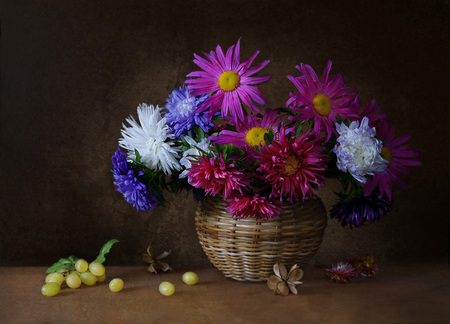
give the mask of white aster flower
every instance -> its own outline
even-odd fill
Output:
[[[182,158],[180,160],[180,164],[186,169],[178,176],[181,178],[185,178],[191,167],[192,166],[191,161],[195,160],[199,156],[200,156],[202,151],[207,153],[211,152],[210,150],[211,146],[209,138],[202,138],[200,142],[197,142],[192,138],[188,136],[184,136],[186,141],[191,147],[190,149],[186,150],[183,154]]]
[[[169,133],[170,128],[166,123],[166,118],[162,118],[161,113],[161,108],[143,103],[138,106],[137,111],[139,119],[139,123],[131,116],[125,120],[132,126],[128,127],[123,124],[123,128],[121,132],[123,138],[119,139],[119,145],[128,151],[128,158],[135,161],[136,160],[135,149],[138,151],[141,157],[141,162],[145,163],[148,168],[154,171],[162,170],[166,175],[171,175],[172,170],[181,170],[181,167],[177,160],[178,154],[180,147],[175,145],[174,141],[175,136]]]
[[[364,116],[360,126],[358,121],[353,121],[348,128],[344,123],[340,124],[336,123],[336,129],[340,136],[337,138],[337,142],[333,150],[337,157],[337,167],[344,172],[348,172],[356,179],[363,184],[367,181],[366,176],[384,172],[387,166],[388,161],[384,160],[380,154],[382,147],[382,142],[375,138],[376,132],[375,128],[370,128],[368,124],[370,120]]]

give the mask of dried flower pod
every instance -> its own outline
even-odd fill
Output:
[[[165,251],[159,255],[155,257],[153,255],[151,249],[151,244],[147,249],[147,253],[142,253],[142,258],[144,262],[149,263],[148,271],[157,274],[157,269],[159,269],[165,272],[172,269],[167,263],[162,261],[162,259],[168,256],[171,252],[169,249],[169,251]]]
[[[276,262],[273,267],[275,275],[271,275],[268,280],[267,284],[270,289],[274,291],[275,294],[284,295],[284,296],[289,295],[289,291],[295,294],[299,294],[295,285],[302,284],[300,280],[303,276],[303,270],[296,265],[292,266],[288,274],[286,267],[282,262]]]

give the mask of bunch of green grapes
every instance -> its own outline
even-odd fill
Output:
[[[51,266],[47,271],[48,274],[45,279],[45,283],[41,289],[41,293],[45,296],[55,296],[60,292],[61,287],[64,283],[70,288],[74,289],[78,288],[83,284],[90,286],[94,285],[98,282],[103,282],[106,278],[106,272],[103,263],[105,260],[105,254],[109,253],[111,246],[119,241],[113,239],[104,244],[99,254],[95,260],[89,263],[84,259],[73,256],[66,258],[62,258]],[[111,281],[110,286],[111,291],[117,292],[123,289],[123,280],[116,278]]]

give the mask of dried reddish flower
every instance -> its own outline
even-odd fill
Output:
[[[369,278],[375,276],[378,271],[379,268],[377,264],[377,258],[373,255],[366,255],[364,256],[360,256],[350,260],[350,262],[354,268],[357,274],[358,275],[363,278]]]
[[[348,262],[339,262],[333,265],[332,265],[331,269],[325,269],[326,275],[333,281],[343,283],[348,283],[356,274],[356,272],[353,266]]]

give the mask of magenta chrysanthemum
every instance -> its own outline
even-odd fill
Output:
[[[333,281],[342,283],[346,283],[350,281],[356,274],[356,272],[354,268],[350,263],[346,262],[339,262],[333,265],[332,265],[331,269],[325,269],[326,275]]]
[[[214,196],[221,193],[226,198],[227,198],[236,191],[242,194],[242,191],[248,188],[250,184],[249,179],[240,171],[234,168],[235,167],[234,163],[226,164],[224,158],[221,154],[219,157],[213,157],[203,156],[199,157],[197,162],[192,162],[192,165],[187,174],[188,179],[190,184],[195,187],[204,189],[206,194]]]
[[[408,186],[400,179],[400,174],[411,175],[411,171],[406,166],[420,166],[424,164],[414,159],[420,156],[420,152],[411,149],[412,145],[403,145],[413,136],[409,135],[404,135],[394,140],[394,125],[391,125],[390,132],[388,129],[387,123],[382,123],[377,129],[377,137],[380,139],[385,141],[381,151],[382,158],[389,162],[384,173],[375,173],[372,179],[368,179],[364,187],[364,194],[367,196],[371,194],[378,184],[380,193],[379,195],[380,199],[385,193],[390,202],[392,199],[392,183],[395,183],[404,189],[408,190]]]
[[[296,67],[303,75],[299,77],[288,76],[288,78],[296,87],[300,93],[290,93],[290,98],[285,105],[300,115],[290,117],[291,120],[297,120],[301,121],[310,119],[314,119],[314,131],[317,136],[324,130],[326,142],[330,139],[332,133],[337,134],[333,126],[337,121],[337,113],[344,119],[356,120],[359,116],[350,109],[350,104],[354,99],[356,95],[355,88],[344,88],[344,81],[341,74],[329,77],[332,61],[330,60],[327,64],[321,82],[313,69],[309,65],[301,63],[301,65]]]
[[[260,144],[265,146],[264,134],[268,133],[270,126],[276,126],[280,121],[281,123],[282,116],[278,115],[278,110],[265,110],[263,115],[259,114],[255,115],[251,114],[246,117],[242,122],[237,123],[236,127],[236,131],[226,130],[221,131],[218,136],[210,137],[212,141],[221,145],[232,144],[236,146],[247,150],[252,147],[252,149]]]
[[[285,129],[282,126],[274,141],[269,145],[260,147],[261,152],[256,154],[256,158],[261,162],[257,170],[261,176],[272,188],[269,197],[275,197],[282,201],[284,197],[289,202],[302,201],[314,197],[313,185],[322,185],[325,179],[326,163],[328,157],[321,153],[323,149],[321,142],[318,138],[313,137],[311,132],[307,132],[299,137],[295,136],[295,129],[288,136]]]
[[[228,199],[228,206],[227,208],[231,216],[241,219],[251,217],[264,220],[277,218],[283,213],[283,209],[280,207],[278,202],[272,199],[265,197],[260,196],[259,194],[255,193],[254,195],[250,194],[234,195]]]
[[[215,52],[204,53],[206,59],[194,54],[194,63],[204,71],[195,71],[188,74],[187,78],[195,78],[186,80],[187,87],[191,92],[191,96],[195,96],[213,93],[204,103],[197,108],[196,113],[202,112],[209,108],[209,112],[205,116],[210,118],[220,110],[224,119],[228,121],[228,114],[232,115],[230,119],[236,121],[244,119],[244,112],[241,102],[250,107],[252,111],[260,112],[255,103],[262,105],[266,103],[266,99],[255,85],[268,81],[273,76],[251,76],[264,68],[271,61],[267,60],[252,68],[250,66],[260,51],[256,51],[247,61],[240,63],[240,39],[236,44],[227,49],[226,56],[221,47],[218,45]]]

